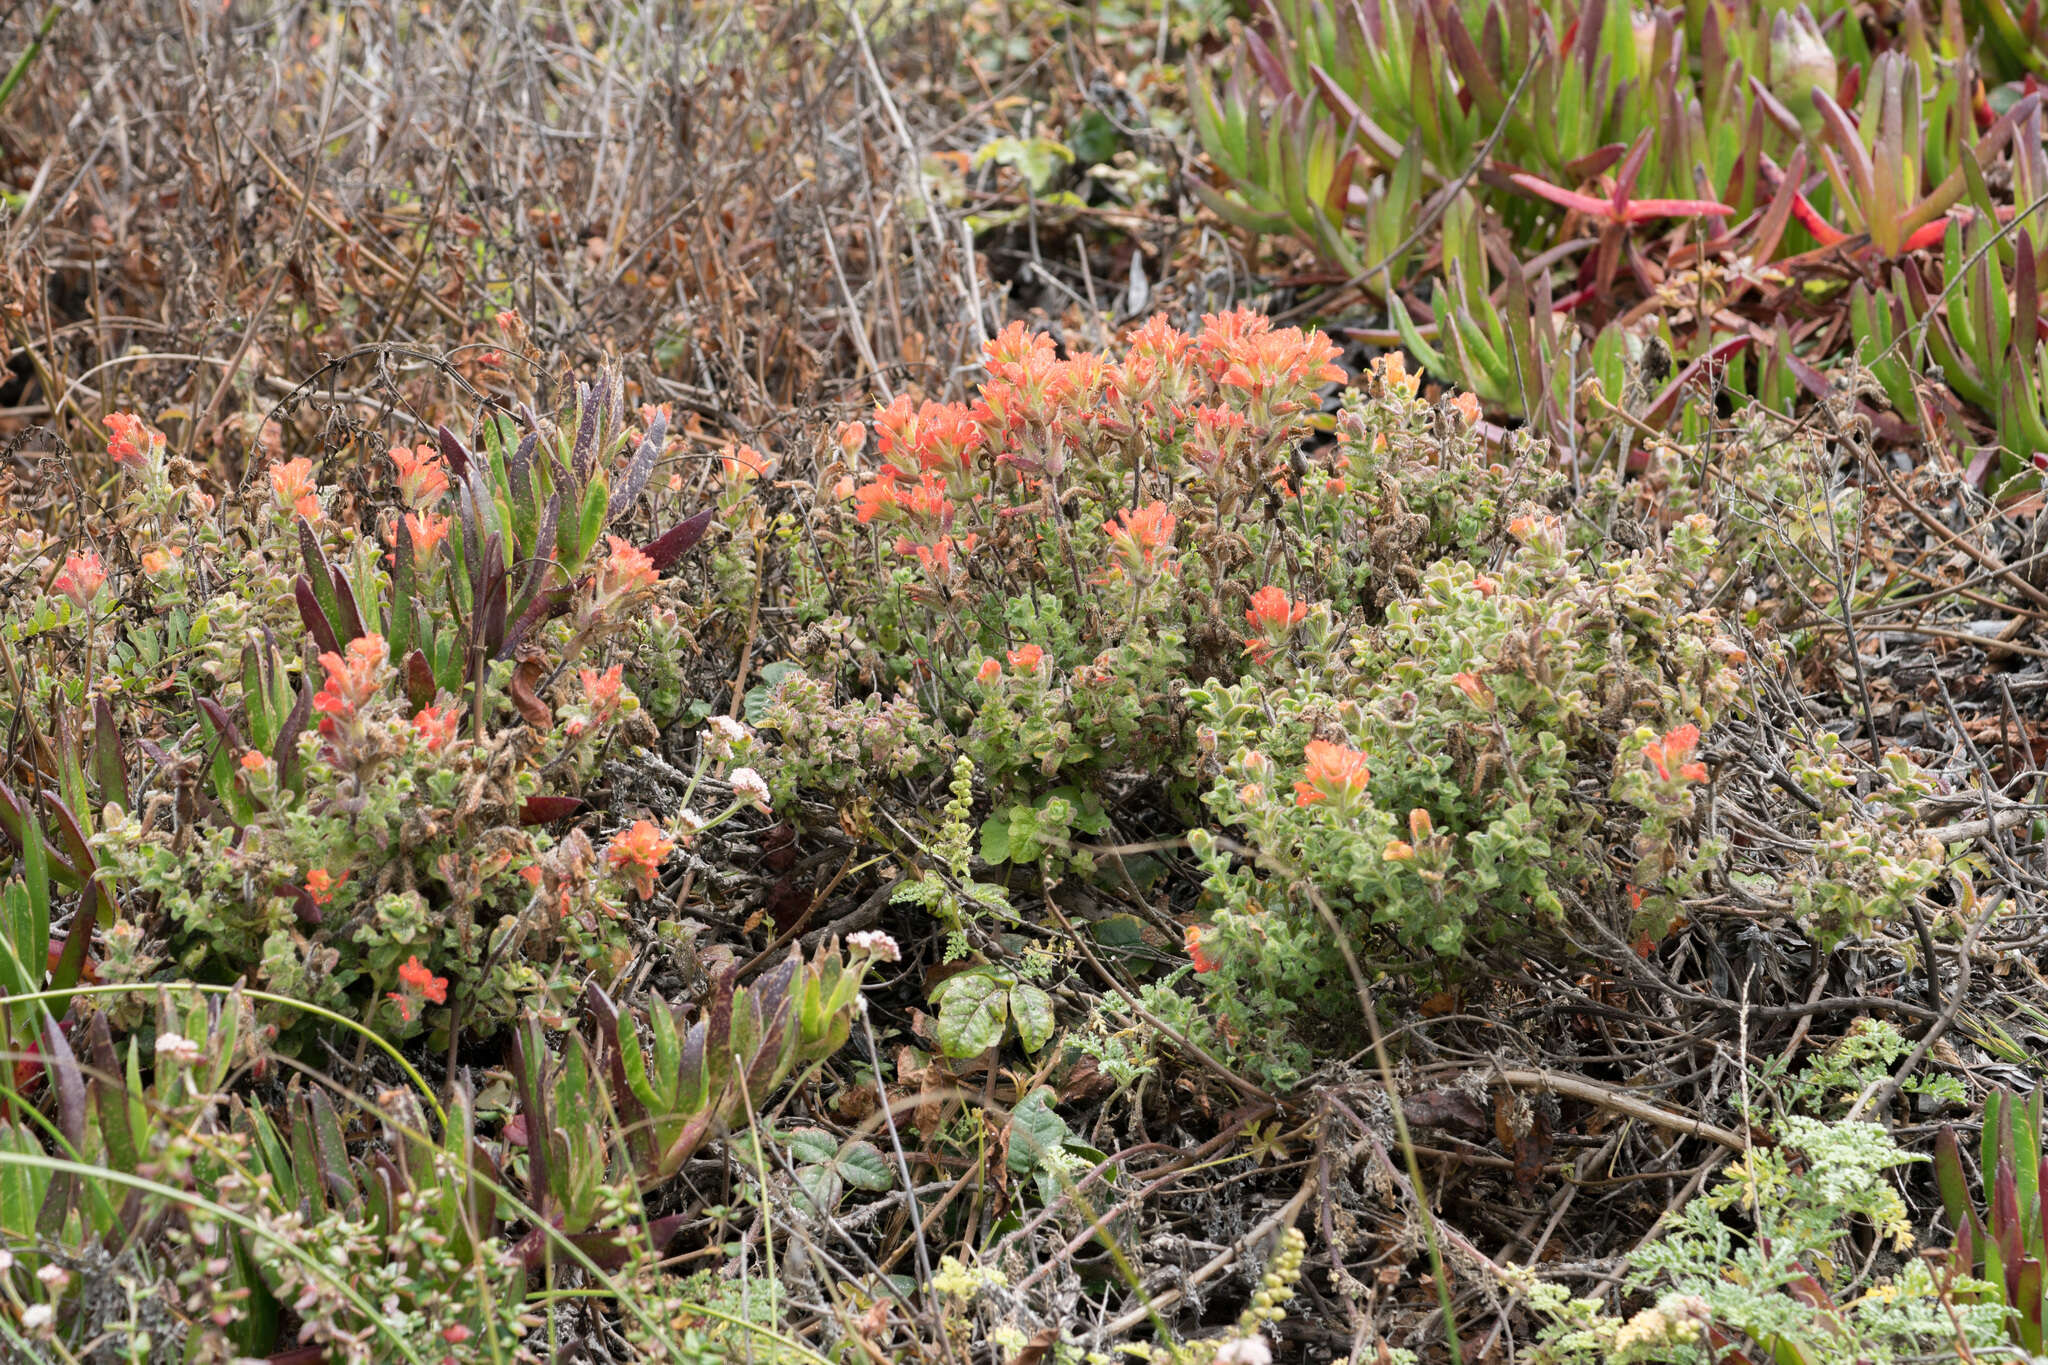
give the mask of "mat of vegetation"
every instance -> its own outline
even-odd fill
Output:
[[[1297,0],[1059,3],[344,6],[39,1],[0,11],[0,1359],[30,1362],[745,1362],[1258,1365],[1279,1361],[1781,1364],[2021,1359],[2048,1351],[2048,1130],[2044,1130],[2048,357],[2037,248],[2048,226],[2047,33],[2035,6],[1740,0]]]

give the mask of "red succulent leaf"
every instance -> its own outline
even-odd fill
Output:
[[[1624,220],[1631,223],[1671,217],[1731,217],[1737,211],[1731,206],[1704,199],[1637,199],[1627,203]]]
[[[1517,172],[1508,178],[1517,187],[1531,194],[1577,212],[1606,221],[1612,220],[1614,207],[1612,201],[1565,189],[1533,175]]]
[[[1938,245],[1945,235],[1950,221],[1949,216],[1944,216],[1916,230],[1906,238],[1901,248],[1901,252],[1910,252]]]
[[[1826,221],[1802,194],[1795,192],[1792,198],[1791,213],[1823,247],[1831,247],[1847,240],[1847,235]]]
[[[1514,185],[1528,193],[1606,223],[1635,223],[1670,217],[1733,216],[1734,207],[1703,199],[1630,199],[1620,192],[1613,198],[1604,200],[1558,186],[1533,175],[1517,172],[1508,177]]]

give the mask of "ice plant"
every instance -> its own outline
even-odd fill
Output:
[[[279,506],[311,522],[318,522],[322,513],[316,489],[311,477],[311,460],[302,457],[274,465],[268,473]]]
[[[102,562],[97,552],[87,551],[82,554],[67,555],[62,570],[52,583],[53,590],[71,601],[82,610],[88,607],[102,589],[106,576]]]
[[[1306,807],[1328,800],[1342,801],[1362,793],[1370,779],[1366,755],[1356,750],[1323,740],[1310,740],[1305,748],[1305,779],[1295,783],[1296,806]]]
[[[661,864],[676,846],[652,822],[642,819],[634,824],[628,831],[614,838],[606,850],[606,862],[625,876],[641,900],[653,899],[655,877]]]
[[[1661,738],[1644,745],[1644,754],[1662,781],[1673,781],[1674,769],[1679,780],[1689,782],[1705,781],[1709,773],[1703,764],[1691,758],[1700,741],[1700,733],[1696,725],[1688,723],[1671,730]]]

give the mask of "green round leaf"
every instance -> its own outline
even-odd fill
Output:
[[[1020,983],[1009,992],[1010,1013],[1016,1024],[1020,1040],[1028,1052],[1036,1052],[1051,1037],[1055,1024],[1052,999],[1044,990],[1030,984]]]
[[[954,1057],[973,1057],[1000,1042],[1008,1022],[1009,992],[1006,980],[984,970],[975,970],[949,979],[945,986],[937,1029],[938,1037],[945,1054]]]

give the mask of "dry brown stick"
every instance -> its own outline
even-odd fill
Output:
[[[1921,834],[1945,845],[1974,839],[2026,823],[2040,813],[2033,806],[2016,805],[1997,810],[1991,817],[1922,829]]]
[[[1861,633],[1868,635],[1905,634],[1972,644],[1982,647],[1990,654],[2012,653],[2048,659],[2048,649],[2019,643],[1996,636],[1986,636],[1934,627],[1882,622],[1873,624],[1859,623]],[[1829,618],[1817,618],[1797,625],[1797,629],[1842,629],[1842,622]]]
[[[1512,1087],[1521,1086],[1550,1090],[1682,1134],[1710,1139],[1735,1152],[1747,1151],[1748,1144],[1741,1136],[1727,1129],[1661,1107],[1589,1080],[1545,1070],[1518,1070],[1504,1069],[1494,1074],[1500,1082]]]

